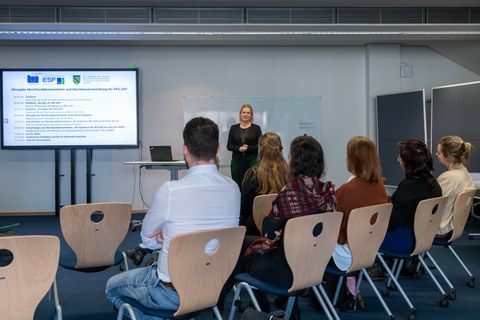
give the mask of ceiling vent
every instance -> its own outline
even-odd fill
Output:
[[[59,14],[59,22],[66,23],[121,23],[125,24],[134,23],[151,23],[151,8],[112,8],[90,7],[60,7]]]
[[[169,24],[167,23],[182,24],[239,24],[244,23],[244,10],[241,8],[196,9],[184,8],[154,8],[154,23],[162,23]]]
[[[5,23],[53,23],[57,22],[57,8],[55,7],[24,6],[19,6],[17,7],[14,6],[10,7],[0,7],[0,22]]]

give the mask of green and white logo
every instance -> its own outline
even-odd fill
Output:
[[[79,84],[81,81],[81,76],[79,75],[73,75],[73,83],[75,84]]]

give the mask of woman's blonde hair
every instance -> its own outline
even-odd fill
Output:
[[[242,110],[246,108],[250,109],[251,115],[251,120],[249,121],[253,122],[254,120],[254,114],[252,106],[249,104],[243,104],[240,109],[239,114],[239,118],[241,122],[241,116]]]
[[[253,178],[258,180],[259,186],[258,190],[256,190],[259,194],[278,193],[290,180],[288,166],[283,156],[282,151],[283,149],[280,137],[276,133],[268,132],[259,137],[258,147],[259,163],[252,168],[253,174]]]
[[[355,136],[350,139],[347,144],[347,169],[357,177],[369,183],[379,183],[382,179],[380,160],[375,143],[369,138],[362,136]]]
[[[440,146],[440,150],[444,158],[453,160],[454,165],[459,163],[464,164],[469,159],[470,155],[473,150],[473,145],[470,143],[465,141],[458,136],[451,135],[449,136],[445,136],[441,138],[439,142]]]

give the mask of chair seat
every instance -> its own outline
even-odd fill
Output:
[[[305,292],[305,290],[298,291],[294,292],[288,292],[288,288],[283,287],[271,284],[267,282],[261,280],[251,275],[250,273],[246,272],[247,273],[242,273],[235,276],[235,279],[240,282],[245,282],[254,287],[258,289],[259,291],[276,295],[293,296],[299,295]]]
[[[57,311],[55,303],[53,299],[43,298],[37,307],[35,311],[33,320],[49,320],[54,319]]]
[[[348,277],[357,276],[359,273],[359,271],[356,271],[348,273],[348,272],[340,270],[336,265],[327,265],[325,272],[326,273],[338,276]]]
[[[447,237],[445,238],[434,238],[433,243],[433,245],[442,246],[447,246],[451,245],[451,242],[449,242],[449,238]]]
[[[143,314],[164,319],[188,319],[195,318],[200,312],[189,313],[180,316],[174,317],[174,313],[178,310],[162,310],[146,307],[136,300],[130,297],[122,296],[121,300],[129,304],[134,308],[140,310]]]
[[[399,259],[408,260],[410,260],[414,258],[410,253],[401,253],[392,251],[384,250],[379,250],[379,253],[381,253],[387,256]]]
[[[69,249],[65,249],[60,254],[59,265],[67,269],[79,271],[84,272],[97,272],[102,271],[108,269],[111,265],[77,269],[76,266],[77,262],[77,258],[73,250]],[[114,256],[114,265],[119,265],[123,260],[123,256],[121,252],[117,250]]]

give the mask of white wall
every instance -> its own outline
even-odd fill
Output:
[[[121,163],[148,157],[147,146],[157,144],[171,144],[175,158],[181,158],[183,119],[182,101],[184,96],[321,96],[321,133],[327,164],[326,178],[339,185],[348,177],[345,167],[345,144],[352,135],[374,135],[374,96],[399,91],[429,87],[441,84],[479,80],[477,76],[425,47],[403,47],[396,45],[375,45],[371,46],[267,47],[247,47],[87,46],[16,46],[4,46],[0,52],[1,68],[46,68],[50,67],[91,68],[97,67],[112,68],[136,65],[140,70],[140,97],[142,150],[93,150],[92,201],[132,201],[135,209],[145,209],[140,196],[140,188],[144,199],[149,204],[156,188],[169,178],[169,172],[142,170],[141,185],[139,189],[139,170]],[[54,151],[22,151],[0,150],[0,212],[54,212]],[[85,202],[85,151],[77,151],[77,203]],[[62,188],[62,204],[70,204],[68,151],[62,151],[62,173],[67,175],[61,178]],[[400,80],[399,69],[402,60],[414,66],[414,78]],[[222,172],[229,175],[228,168],[222,168]]]

